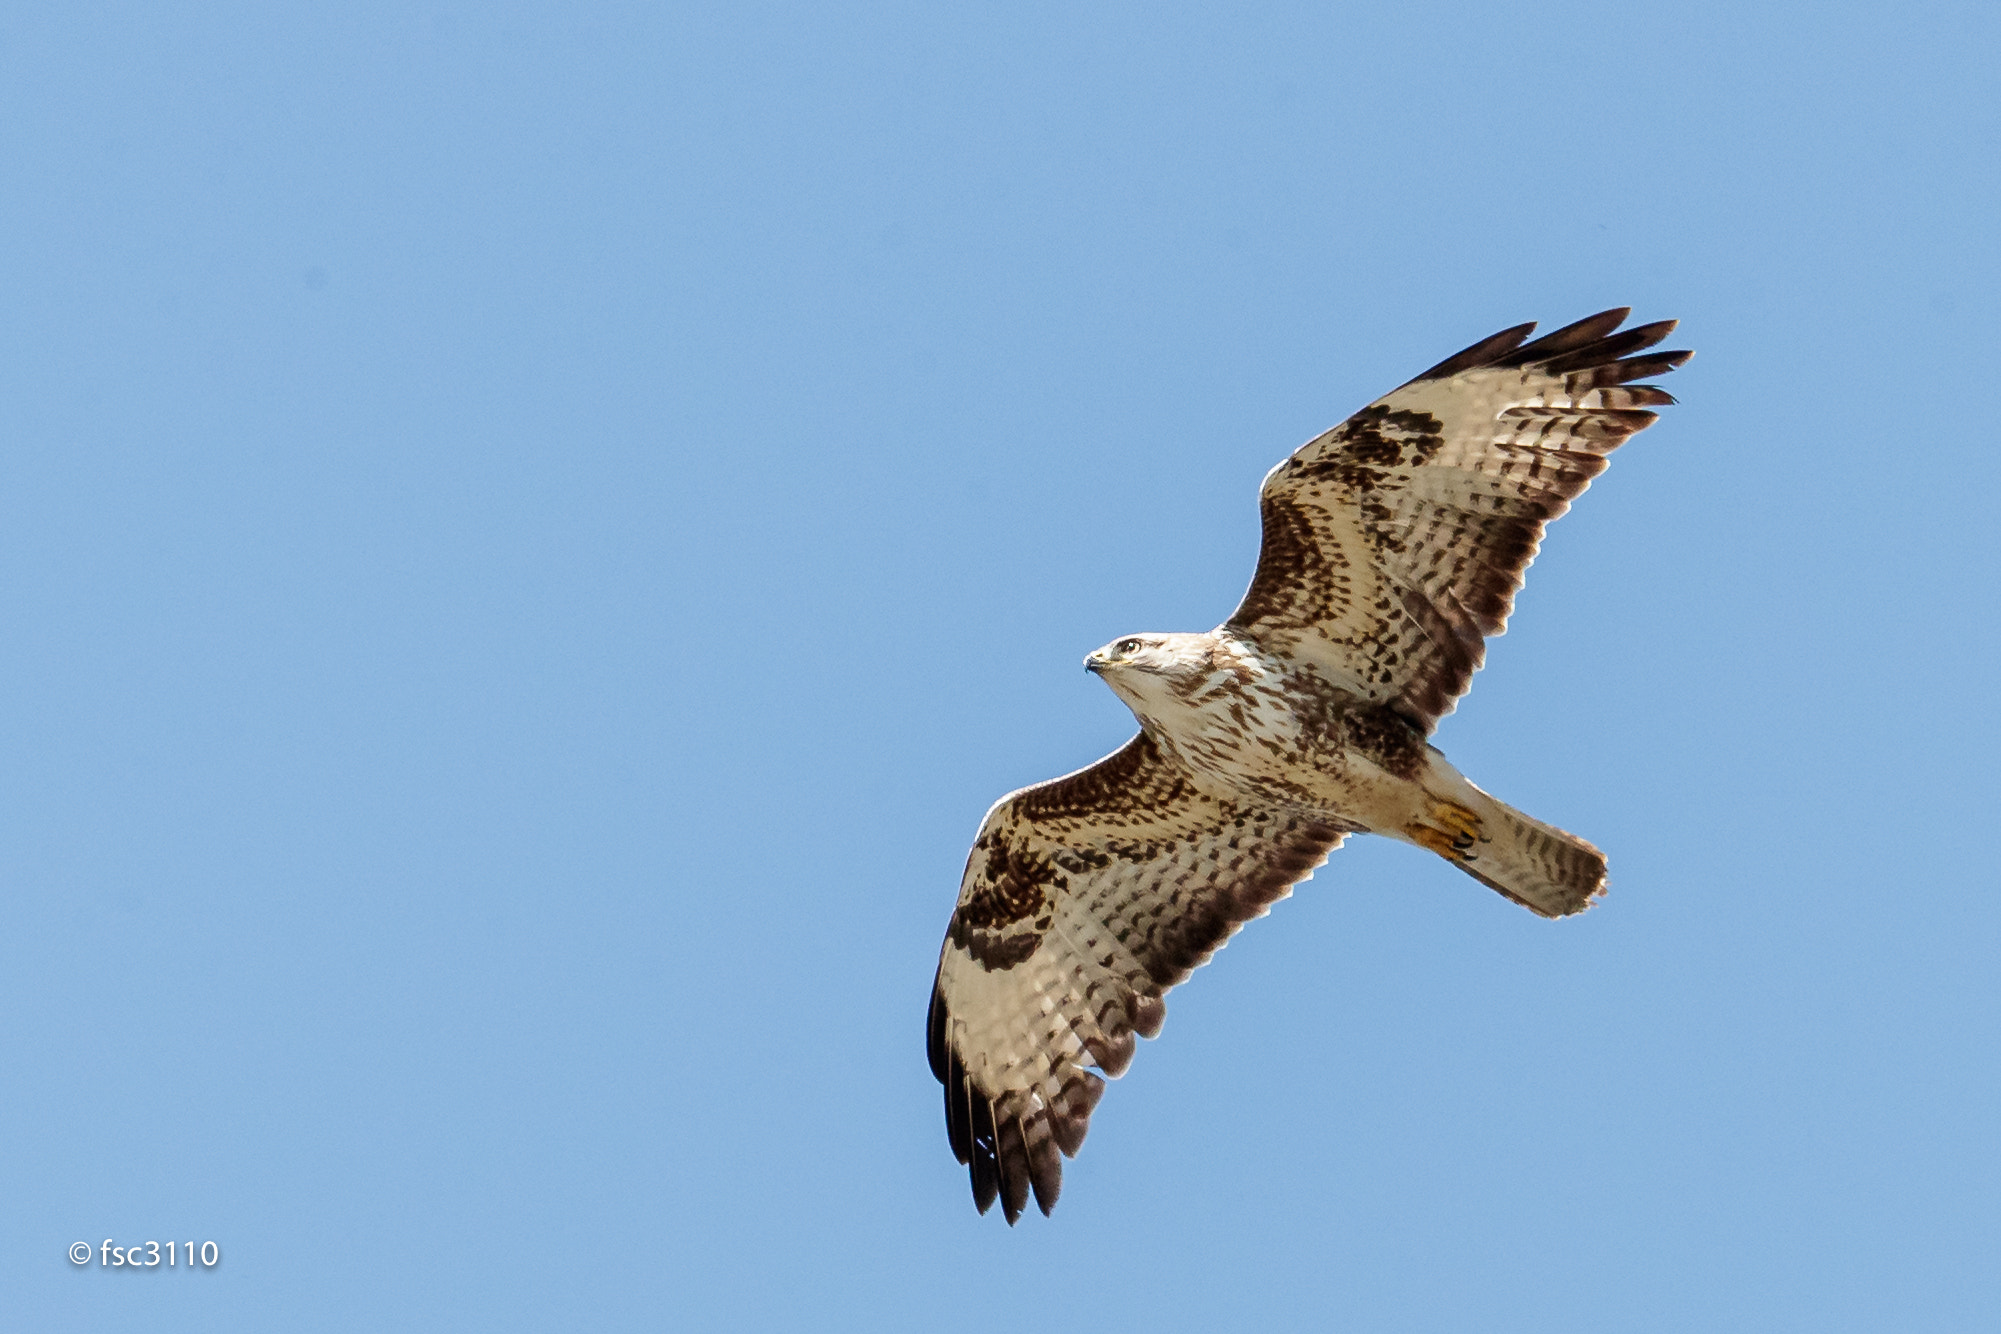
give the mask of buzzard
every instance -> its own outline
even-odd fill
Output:
[[[1033,1197],[1047,1215],[1105,1084],[1163,1024],[1164,994],[1320,865],[1348,833],[1374,832],[1424,847],[1534,913],[1553,918],[1584,911],[1606,886],[1606,859],[1592,844],[1511,808],[1470,783],[1427,739],[1482,665],[1485,637],[1501,634],[1544,528],[1607,466],[1609,451],[1652,423],[1671,395],[1641,381],[1679,367],[1692,353],[1652,350],[1676,325],[1669,320],[1618,331],[1630,311],[1616,308],[1528,342],[1533,323],[1510,328],[1463,350],[1301,447],[1263,481],[1261,550],[1254,577],[1236,613],[1212,632],[1123,636],[1084,660],[1135,713],[1141,731],[1115,753],[1078,772],[1007,795],[989,811],[973,844],[941,954],[928,1015],[928,1062],[943,1087],[948,1139],[983,1214],[998,1198],[1011,1225]]]

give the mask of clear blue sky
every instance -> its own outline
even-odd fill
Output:
[[[2001,1321],[2001,885],[1995,869],[1996,441],[2001,19],[1988,6],[1214,5],[114,5],[26,1],[0,15],[0,1190],[0,1325],[34,1331],[741,1329],[1967,1330]],[[993,798],[1111,750],[1132,722],[1078,659],[1122,632],[1211,627],[1250,579],[1261,474],[1299,442],[1463,344],[1521,319],[1562,322],[1614,304],[1683,319],[1681,399],[1552,532],[1509,632],[1439,742],[1483,786],[1609,851],[1612,895],[1583,920],[1543,923],[1416,850],[1361,839],[1173,996],[1166,1031],[1108,1093],[1054,1220],[975,1217],[921,1050],[926,991],[970,836]],[[73,1268],[66,1247],[213,1239],[215,1273]]]

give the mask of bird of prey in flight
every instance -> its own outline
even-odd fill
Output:
[[[1134,712],[1141,730],[1116,752],[1081,771],[1009,794],[989,811],[973,844],[941,954],[928,1015],[928,1061],[943,1088],[948,1137],[982,1214],[998,1199],[1012,1224],[1032,1196],[1047,1214],[1061,1189],[1061,1157],[1076,1154],[1106,1078],[1124,1072],[1139,1036],[1154,1037],[1164,1020],[1164,996],[1240,928],[1312,873],[1350,832],[1377,833],[1425,848],[1534,913],[1553,918],[1584,911],[1606,886],[1606,859],[1592,844],[1513,809],[1473,785],[1427,740],[1483,662],[1485,639],[1501,633],[1545,527],[1607,466],[1609,454],[1674,399],[1644,380],[1670,372],[1692,354],[1657,350],[1673,320],[1619,330],[1629,311],[1618,308],[1529,341],[1532,323],[1502,331],[1453,356],[1298,449],[1263,480],[1261,556],[1241,606],[1214,631],[1124,635],[1084,660]]]

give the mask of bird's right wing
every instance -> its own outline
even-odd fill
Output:
[[[1164,996],[1240,927],[1312,873],[1349,830],[1320,820],[1224,799],[1200,789],[1143,732],[1116,753],[1075,774],[1011,794],[990,810],[972,849],[934,983],[927,1034],[931,1070],[943,1085],[949,1142],[959,1161],[969,1165],[973,1195],[981,1213],[998,1197],[1011,1224],[1032,1192],[1046,1214],[1061,1188],[1061,1155],[1075,1155],[1104,1082],[1126,1069],[1138,1035],[1152,1037],[1164,1020]]]

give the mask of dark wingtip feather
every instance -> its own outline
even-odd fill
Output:
[[[1584,346],[1548,357],[1538,357],[1534,363],[1546,372],[1559,374],[1612,363],[1630,354],[1655,346],[1676,328],[1677,321],[1667,320],[1640,326],[1604,337]]]
[[[971,1141],[970,1170],[971,1185],[977,1211],[983,1215],[991,1208],[999,1193],[1000,1179],[995,1127],[991,1102],[974,1089],[970,1098]]]
[[[961,1165],[969,1163],[972,1152],[972,1133],[969,1102],[970,1088],[963,1066],[954,1052],[949,1059],[949,1078],[945,1081],[944,1096],[949,1145]]]
[[[1058,1091],[1048,1110],[1050,1127],[1062,1154],[1074,1157],[1082,1147],[1088,1128],[1089,1118],[1104,1090],[1104,1080],[1087,1072],[1080,1072],[1077,1077],[1065,1083]]]
[[[1516,349],[1536,326],[1533,321],[1496,333],[1455,354],[1414,378],[1413,383],[1426,380],[1447,378],[1463,371],[1491,364]]]
[[[947,1010],[939,981],[935,980],[927,1018],[926,1046],[928,1062],[935,1079],[942,1084],[948,1081],[948,1056],[946,1046]]]
[[[1491,364],[1513,367],[1526,365],[1579,349],[1595,343],[1618,328],[1630,314],[1630,307],[1620,307],[1600,312],[1558,329],[1543,337],[1516,349]]]
[[[1017,1222],[1027,1204],[1031,1188],[1031,1169],[1022,1128],[1018,1118],[1008,1115],[998,1123],[996,1134],[996,1163],[1000,1180],[1000,1198],[1007,1223],[1012,1226]]]
[[[1631,312],[1628,306],[1603,311],[1562,327],[1531,342],[1524,341],[1536,326],[1532,323],[1516,326],[1474,344],[1416,377],[1411,383],[1445,378],[1462,372],[1491,366],[1515,368],[1533,366],[1557,374],[1625,365],[1631,369],[1601,374],[1600,384],[1621,383],[1670,370],[1686,361],[1691,354],[1685,351],[1663,352],[1621,364],[1620,359],[1658,344],[1678,326],[1675,320],[1660,321],[1616,332]]]
[[[957,1161],[969,1168],[969,1180],[976,1209],[983,1215],[998,1201],[1010,1226],[1018,1221],[1031,1197],[1045,1216],[1050,1215],[1061,1193],[1062,1155],[1074,1156],[1084,1139],[1089,1117],[1104,1089],[1103,1081],[1087,1071],[1074,1071],[1047,1106],[1023,1111],[1014,1101],[999,1106],[974,1083],[956,1049],[945,1047],[943,1087],[948,1140]]]
[[[1061,1190],[1061,1158],[1047,1111],[1041,1114],[1033,1114],[1023,1122],[1030,1180],[1037,1206],[1046,1218],[1051,1214]]]

